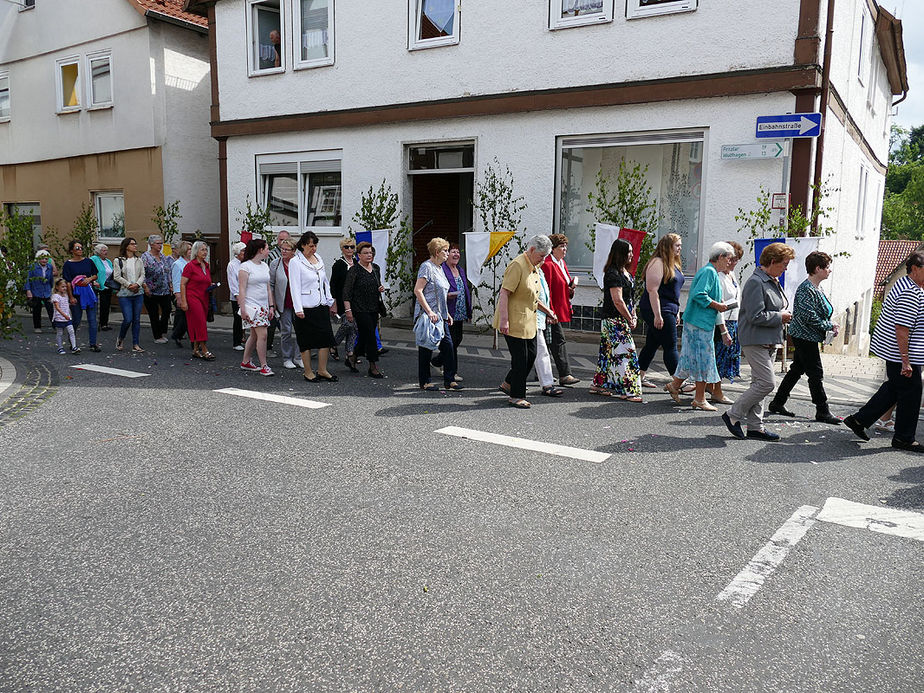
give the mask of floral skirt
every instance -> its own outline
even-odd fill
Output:
[[[641,396],[642,392],[639,371],[639,363],[635,345],[628,322],[620,316],[601,320],[601,335],[597,370],[593,380],[593,387],[610,390],[616,395]]]
[[[717,370],[720,378],[727,378],[730,382],[734,382],[736,378],[740,378],[740,360],[741,348],[738,338],[738,321],[727,320],[725,324],[733,343],[728,347],[720,339],[714,340],[715,347]]]
[[[269,311],[267,307],[261,306],[255,307],[251,305],[246,305],[246,309],[249,319],[245,319],[242,314],[242,325],[247,328],[262,327],[267,327],[270,323]]]
[[[696,382],[716,383],[720,381],[716,366],[716,358],[713,338],[715,329],[705,330],[686,323],[683,328],[681,354],[677,370],[685,372],[689,378]]]

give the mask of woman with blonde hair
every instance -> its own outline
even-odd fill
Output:
[[[444,238],[435,237],[428,242],[427,247],[430,257],[420,267],[414,289],[416,301],[414,314],[415,326],[415,338],[418,348],[418,375],[420,390],[437,391],[439,387],[430,383],[430,369],[433,352],[438,350],[442,364],[445,390],[462,389],[454,380],[456,367],[455,356],[449,329],[453,322],[448,307],[449,282],[441,268],[449,255],[449,244]]]
[[[652,256],[645,268],[645,289],[639,302],[638,314],[646,325],[646,342],[639,356],[639,372],[643,387],[652,388],[657,386],[645,377],[658,348],[662,348],[664,363],[670,375],[675,373],[679,359],[677,344],[677,318],[680,306],[680,295],[684,280],[681,263],[682,240],[678,234],[668,233],[659,240]]]

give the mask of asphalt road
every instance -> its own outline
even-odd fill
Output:
[[[678,407],[662,392],[641,405],[595,398],[581,384],[559,400],[533,396],[531,412],[513,410],[495,389],[506,371],[498,361],[467,356],[460,366],[466,389],[458,393],[422,393],[416,389],[416,353],[394,349],[380,361],[389,378],[377,381],[332,363],[340,383],[307,383],[275,359],[273,379],[242,371],[224,336],[211,340],[219,360],[205,364],[166,344],[139,356],[112,352],[57,356],[46,333],[0,344],[18,375],[0,408],[0,687],[3,691],[608,690],[641,691],[919,691],[924,677],[923,534],[894,535],[909,519],[879,520],[879,511],[924,512],[924,460],[889,448],[887,436],[863,444],[844,429],[813,423],[810,403],[793,400],[796,421],[769,420],[785,439],[778,444],[731,440],[717,416]],[[828,508],[832,497],[868,505],[866,528],[816,520],[799,541],[770,541],[800,507]],[[598,463],[435,432],[446,425],[609,454]],[[763,577],[743,606],[716,598],[769,544],[780,561],[758,561]],[[225,387],[328,404],[318,410],[215,392]],[[133,379],[71,367],[90,363],[148,375]]]

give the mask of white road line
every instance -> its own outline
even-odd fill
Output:
[[[801,507],[780,527],[767,544],[758,551],[746,567],[715,598],[720,601],[730,601],[735,607],[742,608],[772,574],[785,558],[789,552],[815,523],[813,516],[818,512],[818,508],[806,505]]]
[[[820,521],[869,530],[875,532],[924,541],[924,514],[857,503],[838,498],[828,498],[816,519]]]
[[[593,462],[602,462],[609,458],[611,454],[564,446],[485,432],[453,426],[449,426],[436,430],[437,433],[517,448],[535,451],[558,456]]]
[[[215,390],[215,392],[259,400],[272,402],[312,409],[317,409],[329,406],[331,404],[316,401],[293,397],[252,391],[235,388],[224,388]]]
[[[681,654],[670,650],[665,650],[645,673],[642,677],[634,682],[632,691],[640,693],[664,693],[670,690],[673,681],[682,670],[685,659]]]
[[[77,364],[70,367],[81,370],[91,371],[128,378],[150,377],[151,373],[140,373],[126,370],[91,364]]]

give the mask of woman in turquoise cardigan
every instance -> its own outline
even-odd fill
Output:
[[[665,389],[677,403],[681,403],[681,385],[687,376],[695,381],[695,390],[692,408],[706,411],[716,411],[715,407],[705,400],[706,384],[720,381],[716,366],[713,337],[718,314],[728,309],[722,301],[723,291],[719,274],[729,268],[731,258],[735,257],[735,249],[726,242],[718,242],[710,248],[709,261],[694,277],[683,316],[683,330],[680,362],[671,382],[666,385]]]

